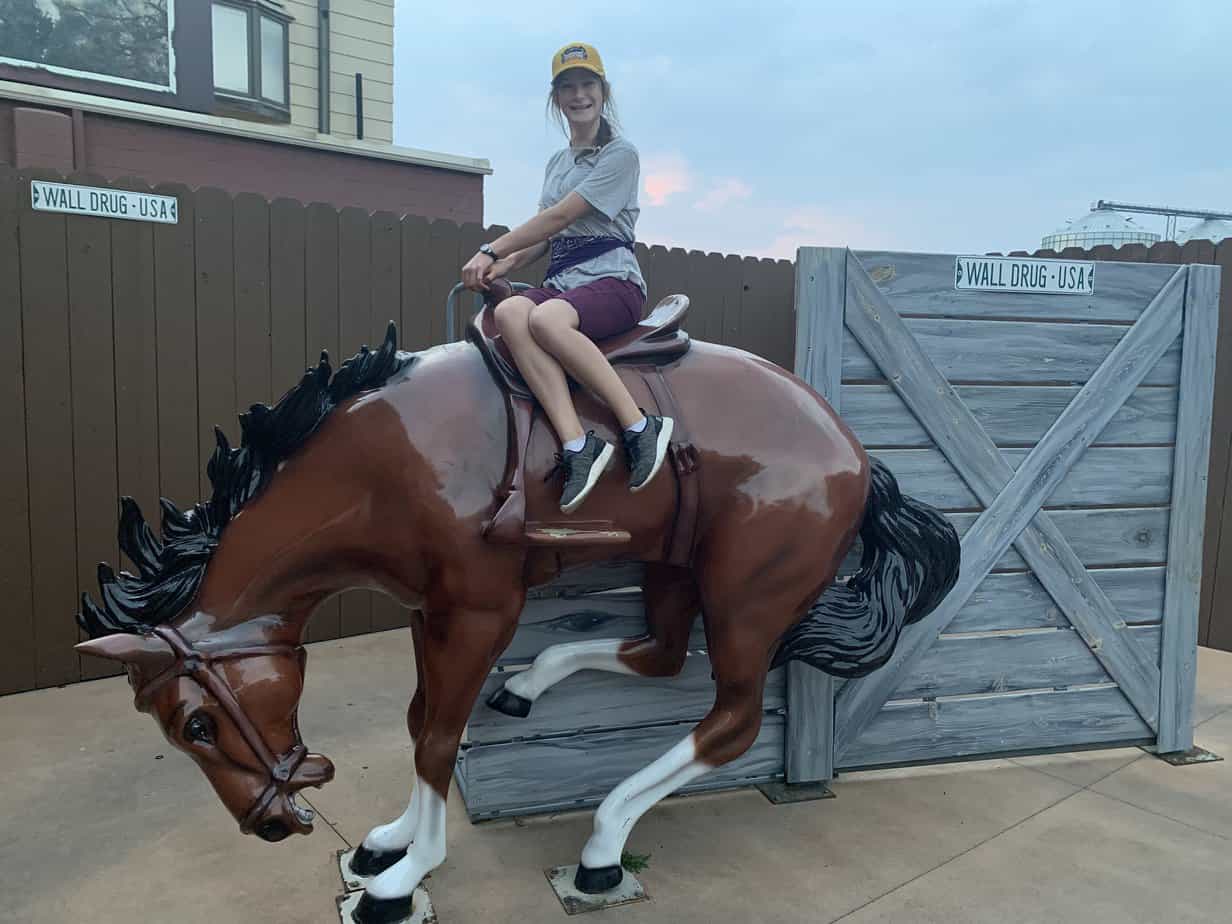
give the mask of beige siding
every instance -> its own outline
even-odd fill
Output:
[[[365,140],[392,142],[394,0],[331,0],[330,26],[330,114],[331,134],[341,137],[355,137],[354,74],[361,73],[364,77]],[[290,32],[290,65],[292,125],[315,130],[318,124],[318,14],[316,0],[283,0],[284,9],[295,19]]]

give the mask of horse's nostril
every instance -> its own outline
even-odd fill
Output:
[[[278,842],[290,835],[290,831],[287,825],[282,821],[275,819],[270,819],[261,824],[256,830],[256,834],[262,839],[268,842]]]

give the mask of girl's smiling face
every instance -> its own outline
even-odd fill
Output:
[[[602,80],[593,72],[583,69],[575,68],[564,72],[557,79],[554,84],[556,101],[574,133],[598,122],[603,108],[604,98]]]

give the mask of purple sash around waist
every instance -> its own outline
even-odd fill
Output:
[[[618,248],[625,247],[633,252],[634,246],[633,242],[614,237],[604,236],[569,236],[550,239],[550,264],[545,275],[545,280],[553,277],[565,270]]]

